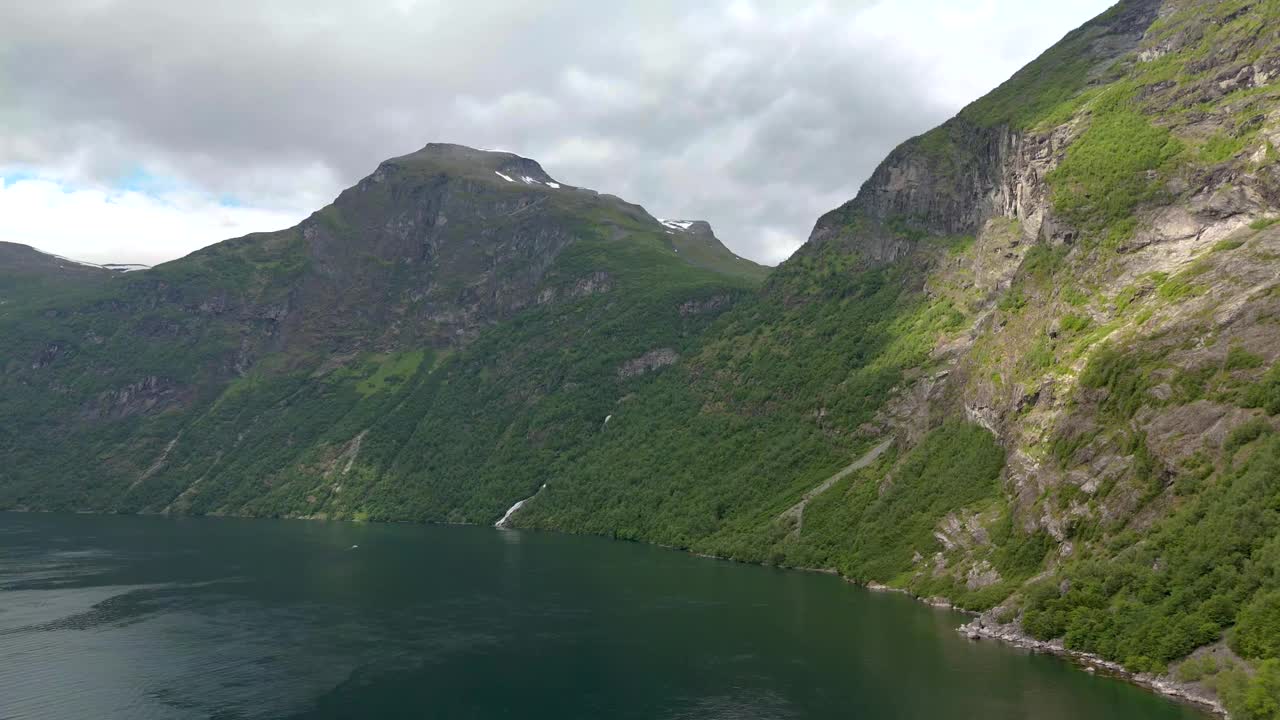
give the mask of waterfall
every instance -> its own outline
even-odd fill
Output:
[[[546,488],[545,482],[534,495],[518,501],[510,507],[502,517],[498,521],[494,523],[494,527],[507,527],[510,520],[517,511],[528,502],[534,498]]]

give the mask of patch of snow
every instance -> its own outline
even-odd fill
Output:
[[[693,221],[670,220],[658,218],[659,222],[666,227],[677,230],[687,231],[693,223]]]
[[[561,187],[562,186],[558,183],[552,181],[548,181],[545,185],[554,189],[560,189]]]
[[[539,184],[539,181],[536,180],[529,176],[521,176],[523,181],[528,184]]]
[[[104,266],[99,264],[76,260],[55,254],[49,254],[50,256],[62,261],[82,266],[102,269]]]
[[[611,421],[612,416],[611,414],[609,415],[607,415],[604,421],[605,425],[606,424]]]
[[[150,269],[150,266],[140,264],[124,263],[116,263],[100,264],[77,260],[50,253],[43,253],[58,260],[82,266],[115,271],[120,272],[129,272]]]
[[[508,182],[515,182],[515,180],[499,171],[494,170],[496,174],[500,177]]]

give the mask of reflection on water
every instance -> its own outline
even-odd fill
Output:
[[[901,597],[863,592],[833,578],[718,562],[632,544],[485,528],[429,527],[293,522],[0,514],[0,718],[574,718],[939,718],[943,717],[1148,719],[1202,717],[1195,712],[1116,681],[1093,678],[1054,658],[964,640],[953,631],[963,616],[920,606]]]

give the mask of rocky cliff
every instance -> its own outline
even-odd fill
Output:
[[[1275,430],[1280,264],[1280,162],[1279,5],[1263,2],[1134,2],[1122,3],[1073,34],[1006,84],[941,127],[896,149],[852,201],[819,219],[805,254],[851,256],[863,267],[907,262],[931,267],[920,286],[926,297],[950,303],[966,316],[961,328],[939,336],[925,374],[894,389],[872,426],[914,446],[941,421],[964,420],[990,431],[1008,455],[996,498],[948,510],[934,526],[932,553],[919,549],[897,575],[861,576],[991,610],[982,621],[994,636],[1020,633],[1156,674],[1174,666],[1176,679],[1198,683],[1197,695],[1222,695],[1238,716],[1271,717],[1255,684],[1253,706],[1246,704],[1241,654],[1263,660],[1253,682],[1274,672],[1271,640],[1254,640],[1280,609],[1270,591],[1273,522],[1244,507],[1274,493],[1280,478]],[[949,252],[940,255],[929,246],[959,236]]]

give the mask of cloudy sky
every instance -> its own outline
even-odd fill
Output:
[[[776,264],[803,242],[819,213],[846,201],[891,147],[947,118],[1109,4],[1111,0],[873,0],[840,2],[647,0],[625,4],[595,0],[349,0],[49,0],[0,3],[0,238],[87,260],[156,263],[230,236],[290,226],[374,169],[380,161],[437,140],[507,150],[537,159],[556,179],[623,196],[660,217],[708,219],[731,249],[758,261]]]

